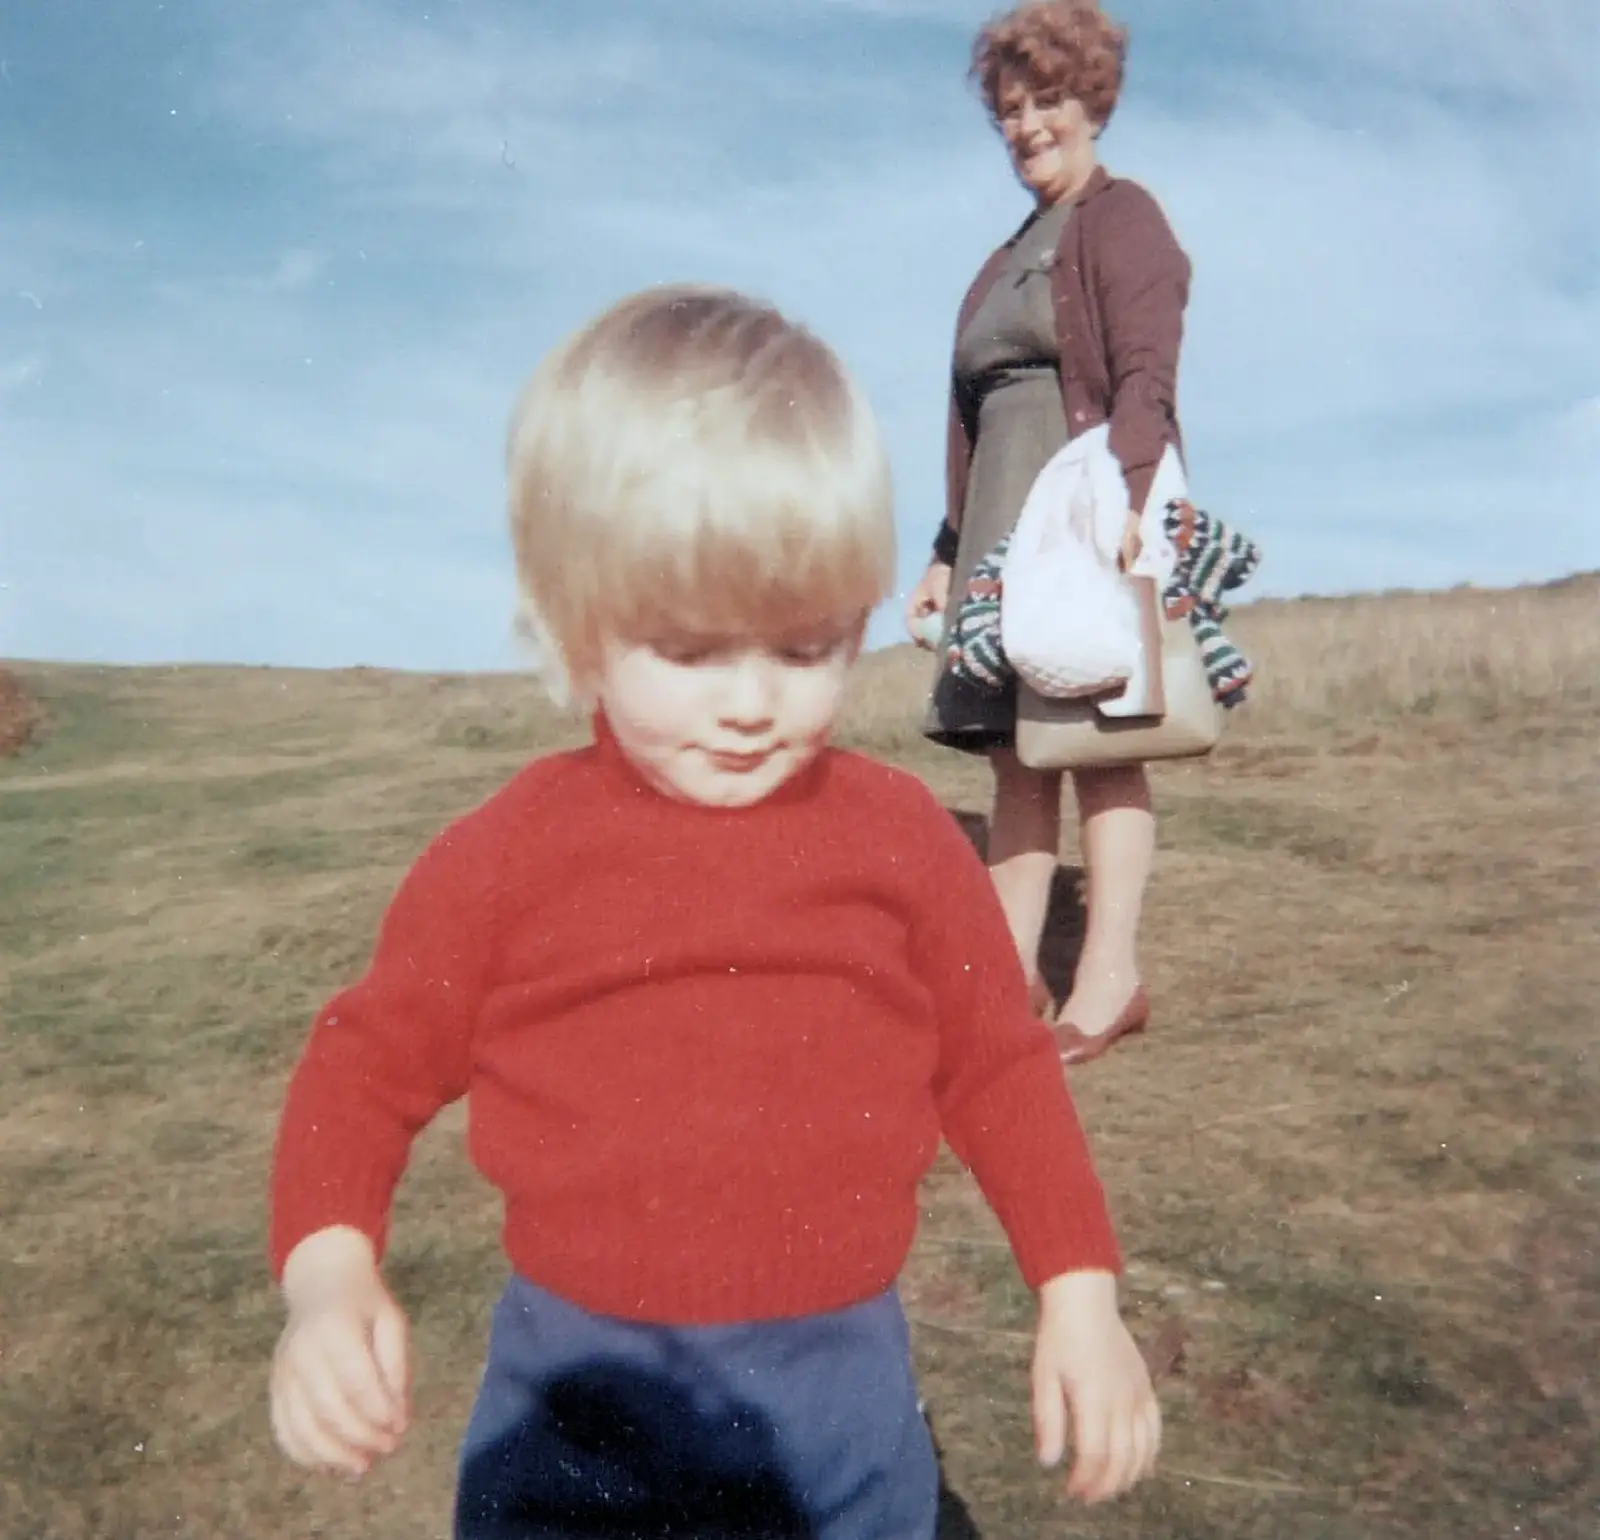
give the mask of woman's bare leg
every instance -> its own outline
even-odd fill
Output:
[[[1059,849],[1062,773],[1039,771],[1023,766],[1011,750],[999,750],[991,756],[995,785],[988,841],[988,866],[1028,981],[1038,980],[1040,947]]]
[[[1154,860],[1155,824],[1145,767],[1137,765],[1078,771],[1073,776],[1080,821],[1082,854],[1085,870],[1085,937],[1071,992],[1059,1016],[1089,1036],[1108,1030],[1127,1003],[1140,981],[1137,945],[1143,898]]]

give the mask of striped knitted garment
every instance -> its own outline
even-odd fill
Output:
[[[1227,613],[1221,596],[1242,586],[1260,565],[1261,551],[1250,539],[1187,501],[1174,498],[1166,507],[1163,526],[1178,555],[1173,576],[1162,596],[1168,618],[1188,617],[1214,697],[1228,709],[1243,703],[1254,671],[1250,661],[1221,630]],[[1002,644],[1000,619],[1003,594],[1003,571],[1010,537],[1003,538],[974,568],[951,627],[945,660],[952,675],[987,693],[1001,693],[1014,677]]]
[[[952,626],[946,650],[946,661],[950,674],[987,693],[1002,693],[1014,677],[1002,646],[1000,618],[1002,574],[1010,537],[1003,538],[976,566],[968,582]]]
[[[1162,596],[1168,618],[1188,616],[1215,699],[1227,709],[1244,702],[1254,669],[1248,659],[1223,633],[1221,626],[1227,615],[1221,596],[1242,586],[1260,565],[1261,550],[1244,535],[1183,499],[1172,499],[1164,512],[1164,531],[1178,554],[1173,576]]]

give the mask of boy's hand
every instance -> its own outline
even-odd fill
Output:
[[[1065,1274],[1046,1283],[1039,1292],[1040,1312],[1032,1370],[1033,1413],[1039,1463],[1054,1468],[1065,1455],[1069,1410],[1076,1456],[1067,1482],[1069,1494],[1089,1504],[1100,1502],[1125,1492],[1153,1469],[1160,1442],[1160,1415],[1146,1365],[1118,1313],[1115,1278],[1107,1272]]]
[[[289,1256],[282,1280],[290,1315],[277,1346],[271,1372],[271,1412],[274,1435],[285,1456],[299,1465],[358,1477],[397,1448],[409,1420],[408,1326],[404,1314],[382,1282],[369,1240],[358,1232],[340,1227],[318,1232],[302,1241]]]

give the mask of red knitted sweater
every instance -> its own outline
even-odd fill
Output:
[[[1026,1281],[1120,1265],[1102,1194],[1047,1028],[1031,1016],[1021,972],[989,879],[955,823],[913,776],[833,750],[764,803],[733,812],[681,804],[644,785],[600,721],[595,745],[539,760],[429,845],[392,900],[367,974],[323,1008],[292,1079],[279,1131],[272,1182],[271,1255],[275,1275],[299,1240],[326,1226],[352,1225],[384,1247],[390,1203],[414,1136],[446,1103],[468,1096],[471,1157],[505,1199],[504,1245],[513,1266],[531,1281],[596,1312],[672,1325],[754,1320],[822,1312],[866,1299],[890,1285],[905,1260],[918,1217],[918,1186],[943,1137],[973,1172],[1008,1233]]]

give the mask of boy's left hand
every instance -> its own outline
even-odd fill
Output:
[[[1039,1462],[1048,1468],[1056,1466],[1065,1454],[1070,1416],[1075,1456],[1067,1485],[1070,1494],[1090,1505],[1122,1494],[1154,1469],[1161,1434],[1160,1414],[1145,1362],[1117,1311],[1116,1279],[1107,1272],[1065,1274],[1040,1288],[1040,1311],[1032,1369],[1033,1416]]]

